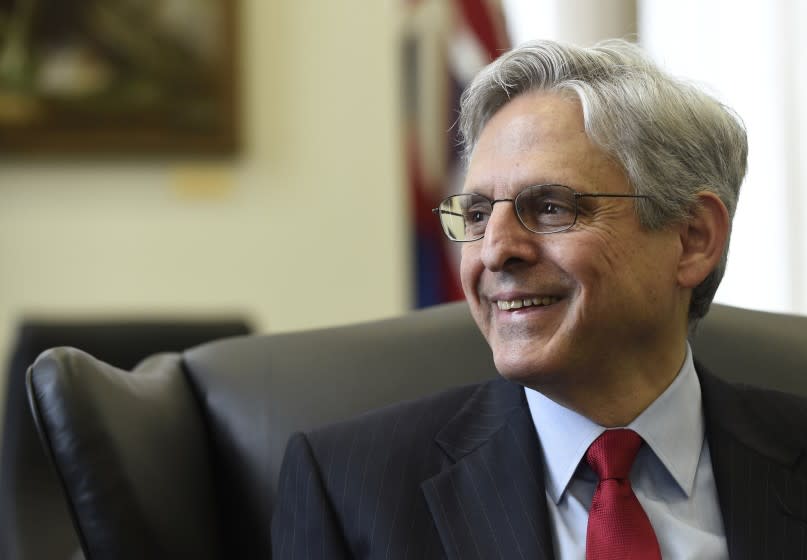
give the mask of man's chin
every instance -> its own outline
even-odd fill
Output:
[[[537,359],[531,359],[524,355],[515,356],[510,353],[500,355],[494,352],[494,363],[499,374],[504,378],[515,383],[533,388],[550,383],[557,377],[557,372],[548,364],[543,363],[543,360]]]

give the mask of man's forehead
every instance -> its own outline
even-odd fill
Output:
[[[531,92],[516,97],[500,109],[483,127],[469,162],[464,190],[477,190],[476,182],[486,186],[501,184],[518,183],[520,174],[526,171],[533,175],[541,170],[530,164],[536,158],[558,171],[562,161],[576,160],[579,164],[581,158],[585,158],[590,142],[585,131],[581,106],[576,98],[552,92]],[[543,178],[535,176],[529,179],[534,182]],[[547,181],[557,181],[558,178],[545,177]],[[528,171],[524,167],[534,167]]]
[[[518,128],[515,132],[534,138],[538,135],[554,135],[559,129],[585,133],[582,105],[575,95],[563,92],[545,91],[532,91],[518,95],[498,109],[480,131],[480,140],[491,125],[501,121],[505,121]]]
[[[553,92],[536,91],[522,94],[514,98],[499,109],[482,128],[471,155],[470,162],[482,151],[491,149],[506,152],[526,151],[539,143],[550,142],[575,136],[586,136],[582,107],[577,98]]]

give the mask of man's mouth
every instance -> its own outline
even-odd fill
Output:
[[[556,296],[540,296],[536,297],[520,299],[504,300],[497,300],[496,303],[499,309],[503,311],[507,311],[536,306],[537,307],[550,305],[559,301],[561,299]]]

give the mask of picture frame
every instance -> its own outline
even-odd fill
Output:
[[[234,155],[239,147],[237,0],[61,0],[52,3],[41,0],[0,0],[0,154],[38,155],[63,154],[180,155]]]

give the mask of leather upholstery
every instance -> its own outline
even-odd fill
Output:
[[[158,356],[140,365],[131,375],[106,365],[74,349],[55,349],[39,358],[28,374],[29,396],[43,438],[62,480],[88,559],[195,557],[270,558],[269,526],[283,450],[290,433],[338,420],[396,401],[411,399],[449,387],[479,381],[496,375],[487,346],[471,320],[465,303],[440,306],[394,319],[346,327],[295,333],[234,338],[201,346],[177,355]],[[807,317],[791,317],[715,306],[693,341],[696,357],[719,372],[731,372],[732,378],[807,394],[807,382],[800,375],[807,363]]]
[[[6,402],[2,430],[2,448],[0,452],[0,560],[55,560],[72,558],[79,546],[59,482],[43,451],[28,407],[25,384],[26,371],[40,353],[49,348],[66,345],[78,347],[102,360],[128,370],[149,355],[163,351],[181,351],[189,347],[227,336],[248,334],[251,328],[243,319],[222,317],[89,318],[27,318],[20,322],[6,375]],[[43,538],[42,527],[47,527],[47,538]]]

